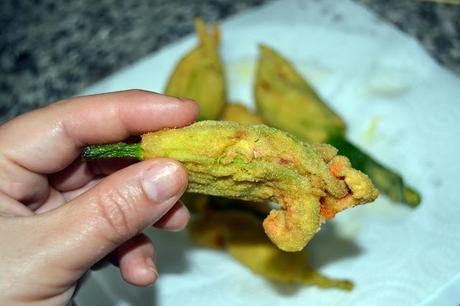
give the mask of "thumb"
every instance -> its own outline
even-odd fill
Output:
[[[182,165],[177,162],[166,159],[157,159],[137,163],[121,170],[105,178],[93,188],[60,208],[51,212],[44,225],[48,233],[53,233],[52,241],[55,260],[68,268],[83,271],[98,261],[118,246],[157,221],[177,202],[187,187],[187,174]]]

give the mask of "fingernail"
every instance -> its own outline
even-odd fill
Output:
[[[183,203],[182,206],[176,213],[174,217],[178,219],[185,220],[186,220],[182,225],[180,228],[174,229],[171,231],[175,232],[183,230],[187,225],[190,218],[190,213],[186,206]]]
[[[154,274],[155,275],[154,280],[154,281],[158,279],[159,278],[159,274],[157,270],[157,268],[152,258],[151,257],[147,257],[146,262],[148,266]]]
[[[168,161],[162,161],[152,165],[145,173],[142,182],[143,189],[149,199],[156,204],[161,204],[178,195],[182,188],[183,183],[181,182],[181,178],[179,172],[179,167],[176,163]]]
[[[152,257],[147,257],[146,260],[146,262],[149,267],[150,268],[156,271],[156,266],[154,262]]]

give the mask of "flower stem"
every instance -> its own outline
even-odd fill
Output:
[[[124,143],[115,143],[117,144],[99,145],[94,145],[86,146],[82,151],[82,156],[83,160],[91,160],[105,158],[119,158],[128,157],[135,158],[139,160],[143,160],[143,153],[141,147],[139,143],[128,144]]]

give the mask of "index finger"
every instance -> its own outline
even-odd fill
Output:
[[[136,90],[127,91],[75,98],[65,101],[53,104],[49,106],[23,115],[3,125],[0,129],[0,153],[9,160],[32,172],[44,174],[53,173],[63,169],[73,161],[80,153],[82,147],[89,144],[100,144],[121,141],[130,136],[169,127],[180,127],[190,124],[195,120],[198,110],[197,105],[193,102],[146,91]]]

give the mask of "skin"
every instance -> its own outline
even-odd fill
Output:
[[[80,160],[80,150],[85,145],[120,141],[130,136],[174,126],[185,126],[194,121],[198,111],[196,103],[143,91],[123,92],[76,98],[60,102],[18,117],[0,127],[0,242],[2,248],[0,263],[0,305],[66,305],[74,292],[78,281],[88,269],[108,256],[116,261],[125,280],[134,285],[144,286],[153,283],[158,276],[154,259],[154,250],[151,242],[141,231],[151,226],[169,230],[180,230],[187,224],[189,212],[178,200],[187,187],[187,177],[185,169],[175,161],[164,159],[155,159],[130,165],[130,162],[97,161],[89,163]]]

